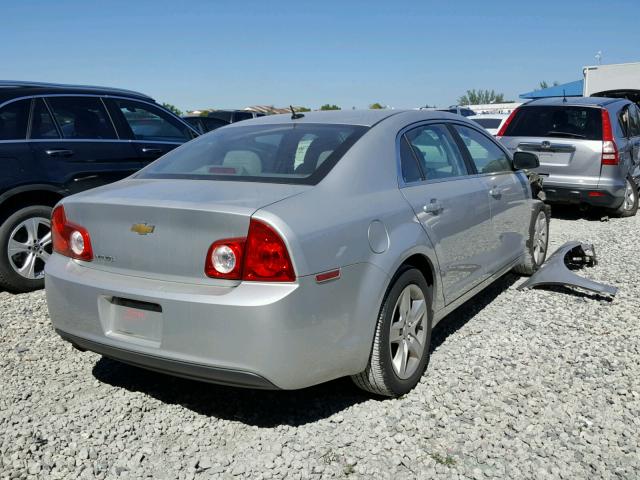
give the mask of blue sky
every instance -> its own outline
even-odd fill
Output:
[[[601,49],[604,63],[640,61],[640,4],[637,0],[528,2],[508,1],[314,1],[128,1],[93,2],[81,1],[16,1],[0,0],[0,60],[0,78],[115,86],[139,90],[184,109],[200,107],[243,107],[254,104],[303,105],[315,108],[325,103],[335,103],[345,108],[363,108],[375,101],[401,109],[429,104],[447,107],[469,88],[493,88],[514,100],[519,93],[533,89],[541,80],[566,82],[579,79],[582,66],[596,63],[594,56]]]

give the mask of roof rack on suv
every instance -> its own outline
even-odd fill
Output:
[[[82,85],[75,85],[43,82],[23,81],[0,80],[0,87],[30,87],[39,88],[73,88],[87,90],[92,90],[133,95],[153,100],[150,96],[136,91],[118,88]]]

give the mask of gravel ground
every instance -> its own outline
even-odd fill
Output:
[[[77,352],[52,333],[43,292],[21,295],[0,294],[0,478],[346,478],[638,478],[640,474],[640,329],[637,322],[640,303],[638,239],[640,216],[601,222],[596,218],[574,218],[565,213],[551,220],[552,249],[569,239],[594,242],[601,263],[581,274],[619,286],[621,292],[613,302],[587,295],[542,290],[519,292],[515,288],[523,279],[510,274],[445,319],[434,331],[431,362],[423,380],[413,392],[398,400],[373,399],[358,391],[347,378],[298,392],[266,392],[227,388],[174,378],[137,369],[92,354]]]

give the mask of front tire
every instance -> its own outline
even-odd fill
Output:
[[[368,366],[365,371],[351,377],[355,384],[362,389],[375,394],[392,397],[397,397],[410,391],[417,385],[425,370],[429,356],[432,322],[432,291],[421,272],[415,268],[407,267],[397,273],[394,282],[385,296],[379,316]]]
[[[44,266],[52,251],[52,246],[50,228],[51,207],[39,205],[21,208],[8,217],[0,227],[0,288],[15,293],[22,293],[42,288],[44,284]]]
[[[532,215],[529,231],[529,237],[526,242],[523,263],[513,268],[514,272],[524,275],[531,275],[537,271],[546,259],[548,249],[550,210],[548,205],[541,204],[536,206]]]

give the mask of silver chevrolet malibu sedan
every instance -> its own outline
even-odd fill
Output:
[[[46,266],[46,292],[51,318],[58,333],[76,347],[145,368],[209,382],[256,388],[298,389],[348,375],[359,386],[375,394],[397,396],[412,390],[423,374],[429,357],[431,330],[446,315],[510,270],[532,274],[546,258],[549,217],[541,202],[533,199],[527,176],[521,169],[537,167],[537,157],[529,152],[511,155],[479,126],[457,115],[430,111],[374,110],[277,115],[243,122],[218,129],[176,149],[128,179],[63,199],[52,214],[54,252]]]

